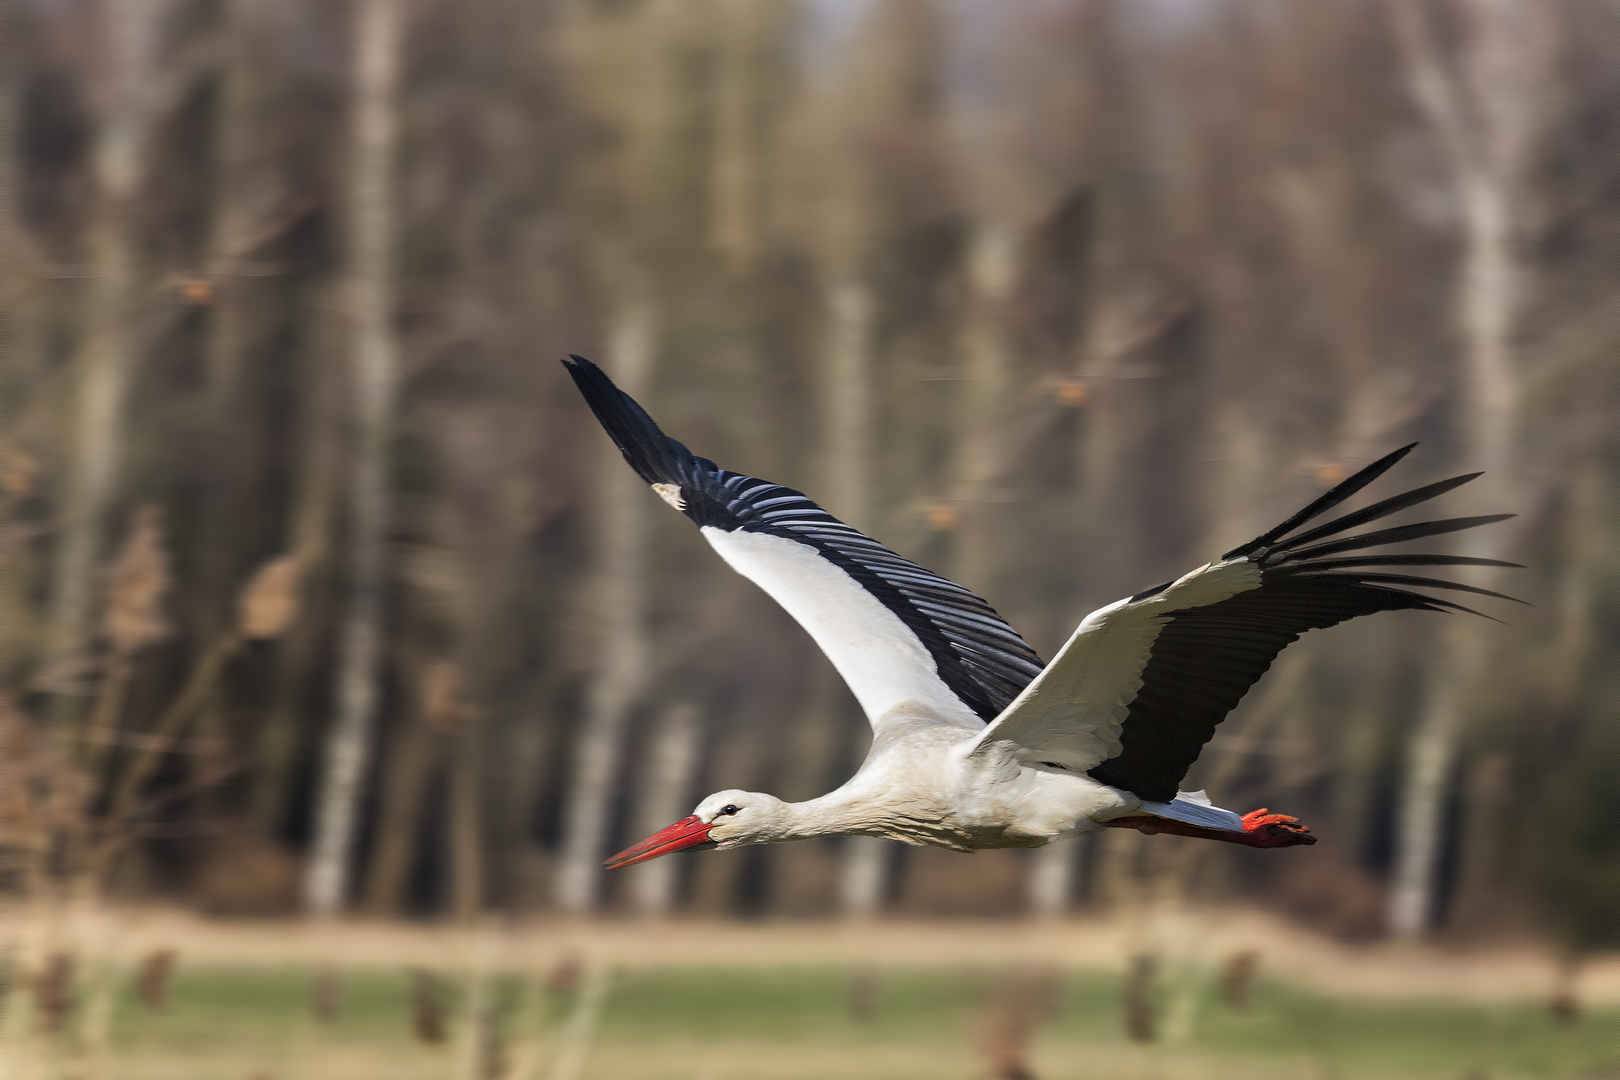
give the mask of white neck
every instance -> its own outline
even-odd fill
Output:
[[[873,817],[873,807],[864,799],[853,798],[842,788],[811,800],[782,804],[780,838],[773,836],[772,840],[794,840],[821,837],[868,835],[882,831],[882,822]]]

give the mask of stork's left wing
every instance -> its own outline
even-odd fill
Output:
[[[1177,580],[1110,605],[1088,615],[1053,661],[981,736],[974,752],[1009,749],[1020,761],[1060,766],[1157,802],[1174,800],[1180,782],[1218,725],[1287,645],[1305,632],[1383,610],[1477,611],[1411,590],[1407,587],[1450,589],[1509,599],[1501,594],[1454,582],[1382,571],[1380,567],[1459,565],[1518,566],[1496,560],[1446,555],[1388,554],[1342,557],[1343,553],[1453,532],[1505,519],[1507,514],[1433,521],[1326,539],[1436,497],[1481,474],[1460,476],[1403,493],[1293,536],[1288,534],[1356,494],[1410,452],[1413,443],[1366,467],[1269,532]]]
[[[839,671],[875,727],[897,706],[914,703],[928,707],[934,715],[976,729],[1000,713],[1042,668],[1038,656],[986,602],[968,590],[905,559],[830,515],[797,490],[721,468],[662,433],[645,411],[592,363],[576,356],[564,363],[588,404],[633,469],[663,498],[690,518],[727,563],[764,589],[806,629]]]

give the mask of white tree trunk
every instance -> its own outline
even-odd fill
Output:
[[[666,712],[652,741],[648,767],[643,770],[643,794],[637,814],[639,835],[649,835],[681,818],[689,810],[692,784],[699,761],[701,730],[696,721],[696,708],[688,703],[680,703]],[[630,869],[632,893],[636,909],[644,916],[659,917],[667,915],[673,906],[678,882],[679,862],[672,859],[656,859]]]
[[[829,505],[836,507],[837,516],[859,528],[870,528],[872,493],[870,478],[875,387],[871,367],[872,300],[866,284],[851,273],[828,287],[828,324],[823,364],[826,428],[825,461]],[[887,842],[874,838],[854,837],[844,840],[839,886],[839,906],[847,916],[870,917],[880,908],[886,889]],[[854,261],[840,258],[834,262],[835,274],[839,263]]]
[[[956,485],[964,502],[954,568],[958,582],[985,595],[994,595],[1007,538],[995,526],[1004,514],[1003,493],[997,488],[1009,463],[1007,406],[1017,369],[1008,340],[1008,306],[1018,273],[1018,229],[1007,222],[985,219],[976,226],[967,266],[972,298],[962,330],[963,353]],[[1053,843],[1031,854],[1026,885],[1030,913],[1053,918],[1067,910],[1074,892],[1077,848],[1071,843]]]
[[[393,321],[396,209],[394,188],[398,137],[398,100],[403,11],[399,0],[359,0],[355,41],[349,201],[349,277],[346,301],[351,326],[352,430],[347,584],[334,720],[327,743],[312,852],[305,883],[306,907],[317,916],[335,914],[348,895],[361,797],[371,754],[382,646],[382,613],[387,571],[387,540],[392,500],[388,484],[389,448],[393,432],[399,361]]]
[[[986,220],[976,226],[967,262],[971,299],[962,328],[962,355],[955,487],[964,503],[955,551],[955,577],[962,585],[982,594],[993,594],[999,554],[995,524],[1002,515],[997,487],[1006,459],[1007,426],[1003,415],[1015,372],[1007,340],[1006,309],[1017,271],[1017,232],[1010,224]]]
[[[40,314],[44,304],[38,288],[42,277],[38,257],[22,222],[22,192],[18,189],[17,144],[21,111],[21,78],[14,44],[0,40],[0,369],[9,381],[38,372],[44,321]],[[14,438],[15,415],[4,417],[10,438]]]
[[[71,695],[87,693],[90,623],[104,551],[105,518],[114,499],[124,435],[125,405],[136,355],[129,317],[138,293],[134,207],[150,142],[172,77],[160,69],[158,33],[166,23],[169,0],[109,0],[101,5],[98,19],[103,35],[96,95],[97,129],[90,162],[96,198],[87,236],[89,279],[85,295],[84,337],[76,363],[76,385],[68,438],[70,450],[59,517],[61,537],[53,566],[52,595],[40,684],[47,691]]]
[[[1033,854],[1029,877],[1029,901],[1031,913],[1040,918],[1059,918],[1068,911],[1076,888],[1078,861],[1081,848],[1075,843],[1064,841],[1050,844],[1036,850]]]
[[[864,282],[850,279],[835,282],[829,291],[829,334],[824,360],[826,412],[826,462],[829,497],[839,509],[839,516],[861,527],[870,528],[869,518],[872,511],[872,430],[876,388],[872,377],[870,339],[872,324],[872,297]]]
[[[1467,413],[1462,427],[1465,464],[1488,470],[1494,492],[1517,504],[1518,380],[1513,353],[1513,335],[1526,286],[1514,244],[1524,216],[1524,178],[1547,99],[1546,67],[1553,9],[1516,4],[1510,0],[1466,0],[1468,38],[1457,72],[1448,71],[1420,5],[1401,0],[1393,8],[1412,92],[1445,155],[1461,217],[1462,258],[1452,308],[1460,340]],[[1389,928],[1398,936],[1418,936],[1433,924],[1443,840],[1443,808],[1460,741],[1489,654],[1483,626],[1461,619],[1447,625],[1410,746],[1398,820],[1396,861],[1388,909]],[[1511,530],[1500,526],[1464,535],[1463,549],[1472,556],[1504,559],[1511,549]],[[1461,577],[1476,585],[1494,587],[1500,574],[1492,568],[1472,568]]]
[[[746,273],[754,266],[758,245],[755,164],[756,135],[753,129],[752,115],[758,90],[754,76],[755,54],[778,17],[775,5],[767,0],[717,0],[710,12],[717,41],[715,84],[715,141],[710,178],[712,239],[732,273]]]
[[[646,587],[645,532],[651,495],[609,442],[601,452],[599,562],[591,596],[600,621],[599,663],[589,690],[587,710],[576,744],[572,781],[565,816],[565,832],[554,885],[556,903],[565,913],[588,913],[598,896],[614,784],[618,777],[625,726],[642,693],[651,656],[645,623]],[[611,372],[616,383],[634,398],[640,395],[650,380],[653,365],[654,309],[646,300],[625,301],[609,344]]]

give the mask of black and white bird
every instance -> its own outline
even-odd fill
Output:
[[[1049,665],[979,596],[907,560],[833,517],[797,490],[721,468],[670,438],[594,364],[577,356],[563,362],[597,418],[637,474],[667,503],[688,516],[726,562],[766,591],[809,633],[845,679],[873,726],[871,753],[850,781],[822,797],[793,804],[764,793],[724,789],[702,800],[691,815],[607,860],[610,869],[699,846],[726,848],[823,836],[874,836],[959,850],[1038,846],[1110,826],[1194,836],[1266,848],[1316,842],[1298,818],[1257,810],[1240,816],[1178,786],[1217,726],[1286,646],[1305,632],[1384,610],[1475,611],[1412,589],[1450,589],[1508,599],[1499,593],[1388,568],[1513,564],[1449,554],[1348,554],[1484,525],[1513,515],[1453,518],[1345,535],[1351,530],[1444,494],[1481,474],[1468,474],[1407,491],[1308,529],[1301,528],[1367,487],[1414,448],[1409,444],[1362,469],[1275,528],[1173,581],[1121,600],[1088,615]]]

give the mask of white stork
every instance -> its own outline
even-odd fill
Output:
[[[1412,443],[1363,468],[1277,527],[1184,576],[1092,612],[1049,665],[979,596],[901,557],[827,513],[798,491],[718,467],[669,437],[594,364],[577,356],[563,362],[595,415],[636,473],[664,500],[690,518],[726,562],[766,591],[806,629],[847,682],[873,726],[872,749],[857,773],[837,790],[796,804],[765,794],[728,788],[704,798],[691,815],[607,860],[613,869],[684,849],[780,842],[820,836],[874,836],[958,850],[1038,846],[1109,826],[1193,836],[1265,848],[1312,844],[1316,839],[1297,818],[1258,810],[1241,816],[1177,787],[1220,722],[1286,646],[1305,632],[1376,612],[1402,609],[1475,611],[1407,588],[1443,588],[1513,599],[1463,584],[1378,569],[1391,567],[1518,564],[1452,555],[1344,553],[1461,530],[1511,517],[1503,514],[1423,522],[1344,537],[1345,532],[1441,495],[1481,474],[1462,475],[1397,495],[1302,532],[1296,530],[1359,492],[1412,450]]]

